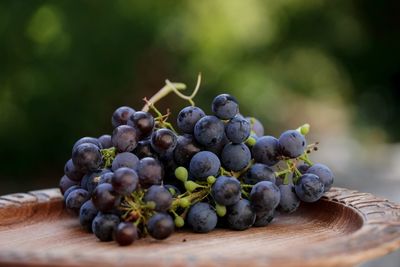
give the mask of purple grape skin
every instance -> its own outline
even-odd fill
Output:
[[[126,167],[123,167],[118,169],[114,172],[114,176],[112,178],[111,183],[114,189],[117,193],[121,195],[126,196],[132,193],[138,187],[139,181],[136,171]]]
[[[286,184],[288,185],[281,185],[279,186],[280,194],[280,200],[278,208],[279,210],[287,213],[291,213],[295,211],[299,207],[300,203],[300,199],[297,196],[295,192],[294,186],[290,184]]]
[[[157,154],[152,147],[149,139],[145,139],[138,142],[137,146],[134,150],[133,153],[140,159],[147,157],[150,157],[157,158],[158,155]]]
[[[268,166],[272,166],[279,162],[278,155],[279,157],[279,141],[275,137],[269,136],[265,136],[258,138],[255,145],[253,146],[252,150],[252,154],[254,158],[255,161],[261,163],[268,165]]]
[[[189,172],[197,179],[204,180],[209,176],[215,176],[217,175],[219,171],[221,166],[219,158],[213,153],[208,151],[203,151],[199,152],[193,156],[190,162],[189,168]]]
[[[191,206],[187,216],[187,220],[188,224],[192,227],[193,231],[199,233],[206,233],[211,231],[216,227],[218,219],[216,213],[211,205],[207,203],[203,202],[199,202]]]
[[[269,181],[273,183],[277,182],[276,181],[276,178],[275,173],[270,167],[264,164],[260,163],[255,163],[249,168],[243,178],[244,183],[247,184],[251,184],[253,185],[261,181]]]
[[[114,236],[114,240],[121,246],[127,246],[131,244],[135,241],[139,239],[139,233],[137,227],[131,223],[127,222],[120,222],[115,230]]]
[[[106,134],[101,136],[98,139],[98,140],[100,143],[103,149],[107,149],[112,147],[111,135]]]
[[[250,123],[244,118],[240,115],[237,115],[231,119],[225,126],[225,133],[227,137],[231,142],[235,144],[239,144],[246,141],[249,136],[250,136],[251,128]]]
[[[76,169],[82,172],[88,172],[97,170],[100,166],[102,162],[102,156],[99,147],[93,144],[89,143],[84,143],[79,145],[73,150],[72,157],[72,161]]]
[[[307,143],[305,138],[302,134],[295,130],[290,130],[283,132],[279,138],[279,142],[280,152],[283,156],[291,158],[295,158],[298,157],[303,154],[305,149],[306,149]]]
[[[249,124],[253,123],[252,124],[251,130],[255,133],[257,137],[261,137],[264,136],[264,128],[261,122],[257,119],[253,117],[246,117],[246,121],[247,120],[251,123]]]
[[[104,184],[99,184],[94,191],[92,195],[92,199],[93,203],[98,210],[104,212],[109,212],[118,207],[121,201],[121,197],[114,189],[112,185],[107,183],[102,183]]]
[[[269,211],[265,212],[260,212],[256,213],[256,219],[253,225],[255,227],[263,227],[269,224],[273,220],[274,216],[274,210]]]
[[[113,146],[117,149],[118,152],[130,152],[134,150],[136,148],[139,137],[139,135],[138,130],[130,126],[126,125],[122,125],[115,128],[112,134],[112,142]]]
[[[142,139],[150,135],[152,132],[155,125],[155,122],[153,117],[150,113],[141,111],[137,111],[131,115],[129,120],[127,124],[139,130],[140,134],[140,139]]]
[[[113,214],[107,214],[100,212],[99,212],[93,220],[92,225],[92,230],[95,235],[99,240],[103,242],[112,241],[113,235],[116,228],[120,222],[120,221],[119,217]]]
[[[115,128],[121,125],[126,125],[129,119],[135,112],[135,110],[129,107],[125,106],[121,106],[115,110],[112,116],[111,120],[113,128]]]
[[[251,159],[251,153],[249,149],[246,145],[242,143],[243,144],[227,144],[222,151],[221,156],[221,162],[225,169],[229,170],[230,171],[239,171],[245,168],[249,163]]]
[[[240,200],[241,194],[241,188],[240,183],[236,178],[227,176],[219,176],[216,180],[211,189],[211,193],[216,202],[221,205],[227,206],[232,205],[236,203]]]
[[[74,181],[68,178],[68,176],[64,175],[60,180],[59,184],[59,188],[62,194],[64,195],[67,190],[71,187],[74,186],[79,185],[79,183],[78,181]]]
[[[305,172],[308,173],[314,174],[316,175],[320,178],[324,185],[324,192],[325,192],[329,191],[332,186],[334,180],[334,176],[332,171],[325,165],[323,164],[317,163],[308,168],[309,169]]]
[[[205,114],[203,110],[198,107],[190,106],[183,108],[179,113],[177,119],[177,124],[179,129],[184,133],[188,134],[192,134],[194,130],[194,127],[198,120],[199,120],[206,115]]]
[[[80,224],[84,230],[89,231],[87,232],[92,232],[92,223],[98,212],[98,211],[91,200],[87,200],[81,207],[79,213],[79,218]]]
[[[139,158],[134,154],[130,152],[123,152],[117,154],[112,163],[112,168],[111,166],[112,171],[116,171],[118,169],[122,167],[126,167],[131,169],[136,170],[137,166],[139,162]]]
[[[188,134],[184,134],[186,135],[178,136],[177,143],[177,144],[174,150],[174,158],[176,162],[179,166],[185,166],[185,167],[189,166],[190,161],[195,154],[201,151],[201,147],[200,146],[195,140],[193,136]]]
[[[244,230],[250,228],[254,223],[256,219],[256,214],[253,210],[249,201],[245,199],[241,199],[236,203],[235,204],[228,207],[227,208],[227,216],[226,214],[228,224],[231,229],[238,230]]]
[[[64,167],[64,172],[69,178],[70,179],[77,182],[81,181],[85,173],[77,169],[76,168],[72,161],[72,159],[69,159],[66,163]]]
[[[221,142],[225,135],[224,126],[223,122],[214,116],[204,116],[195,124],[194,131],[194,135],[197,142],[202,145],[207,147],[211,147],[216,145]]]
[[[86,201],[90,199],[90,194],[85,190],[81,188],[78,188],[69,193],[66,199],[65,200],[67,210],[71,211],[74,215],[78,215],[81,207]]]
[[[251,190],[249,197],[252,206],[255,212],[264,212],[268,211],[273,210],[279,205],[280,199],[280,192],[278,187],[273,183],[269,181],[261,181],[254,185]]]
[[[77,140],[73,146],[72,152],[78,146],[85,143],[90,143],[95,145],[100,149],[102,149],[103,148],[100,141],[96,138],[90,137],[85,137],[81,138],[78,141]]]
[[[150,157],[145,157],[147,158],[142,158],[139,162],[137,170],[139,178],[139,181],[142,188],[148,188],[152,185],[160,185],[162,182],[163,177],[164,173],[163,168],[159,161],[155,159]]]
[[[228,120],[232,118],[237,114],[239,113],[239,108],[238,101],[232,96],[228,94],[221,94],[217,96],[213,99],[212,106],[212,110],[215,115],[219,118],[221,119]]]
[[[147,229],[150,235],[151,236],[156,239],[161,240],[165,239],[170,236],[173,232],[175,227],[174,228],[174,223],[170,215],[169,215],[165,213],[157,213],[151,217],[148,221],[147,225]]]
[[[164,153],[173,151],[177,144],[177,137],[175,133],[168,129],[164,128],[163,128],[153,132],[151,139],[151,145],[154,150],[159,153]]]
[[[144,201],[149,202],[154,202],[155,204],[155,210],[161,212],[166,212],[171,206],[173,200],[172,197],[171,193],[164,186],[156,185],[152,185],[147,191],[144,196]]]
[[[299,198],[301,200],[305,202],[315,202],[319,200],[322,196],[324,193],[324,184],[320,178],[317,175],[309,173],[305,173],[307,174],[302,175],[295,185],[295,190],[296,194]]]

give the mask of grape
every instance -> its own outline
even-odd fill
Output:
[[[131,116],[127,124],[139,130],[141,139],[146,137],[150,135],[152,133],[155,123],[153,116],[150,113],[141,111],[138,111],[131,115]]]
[[[216,181],[213,185],[211,191],[211,193],[216,202],[221,205],[226,206],[232,205],[236,203],[240,200],[241,194],[241,188],[240,183],[237,179],[233,177],[223,176],[219,176]]]
[[[72,157],[72,161],[77,170],[84,172],[97,170],[100,166],[102,162],[102,156],[99,147],[93,144],[89,143],[84,143],[79,145],[73,150]]]
[[[73,147],[72,151],[76,149],[79,145],[86,143],[94,144],[95,145],[100,149],[102,149],[103,148],[100,142],[97,138],[89,137],[84,137],[75,142],[75,143]]]
[[[334,180],[334,176],[332,172],[327,166],[323,164],[318,163],[313,165],[307,170],[307,173],[314,174],[318,176],[320,178],[324,185],[324,192],[328,192],[332,185]]]
[[[192,134],[194,130],[194,127],[198,120],[205,116],[205,114],[203,110],[197,107],[191,106],[189,106],[184,108],[180,111],[178,115],[177,122],[178,127],[183,133]]]
[[[113,234],[116,228],[120,221],[119,217],[113,214],[106,214],[99,212],[94,219],[92,223],[92,230],[95,235],[99,240],[104,242],[107,241],[112,241]]]
[[[112,144],[111,135],[106,134],[101,136],[98,139],[98,140],[100,143],[103,149],[111,148],[112,146]]]
[[[164,180],[171,179],[169,178],[175,179],[175,177],[174,173],[175,169],[179,167],[179,165],[175,162],[174,155],[173,151],[167,151],[167,152],[160,154],[159,159],[163,167],[164,171]]]
[[[69,159],[66,163],[64,167],[64,172],[69,178],[70,179],[74,181],[81,181],[82,178],[84,174],[85,173],[75,168],[75,166],[72,161],[72,159]]]
[[[100,178],[102,174],[108,173],[111,171],[107,169],[100,169],[102,170],[97,170],[88,174],[84,176],[81,182],[81,187],[88,191],[91,195],[92,194],[94,190],[100,182]]]
[[[169,215],[165,213],[157,213],[151,217],[150,218],[147,224],[147,229],[150,235],[151,236],[156,239],[163,240],[161,239],[165,239],[168,237],[173,233],[174,229],[174,222],[170,215]]]
[[[80,224],[82,227],[84,229],[89,232],[92,232],[92,223],[98,212],[92,201],[93,200],[88,200],[82,205],[79,212],[79,216]]]
[[[220,167],[220,162],[217,156],[211,152],[207,151],[201,151],[193,156],[190,162],[189,170],[190,172],[195,178],[203,180],[207,178],[209,176],[215,176],[218,174]]]
[[[294,212],[299,207],[300,203],[300,201],[295,192],[294,186],[290,184],[286,184],[288,185],[281,185],[279,186],[280,194],[280,200],[278,208],[281,211],[288,213]]]
[[[99,184],[107,183],[111,184],[112,178],[114,175],[114,173],[112,172],[108,172],[103,174],[100,176]]]
[[[124,167],[117,169],[114,173],[114,175],[111,181],[111,183],[114,189],[117,193],[122,195],[125,196],[130,194],[134,191],[135,191],[138,185],[139,181],[136,171],[126,167]]]
[[[269,181],[273,183],[277,182],[276,181],[276,177],[274,172],[271,168],[264,164],[260,163],[254,163],[248,170],[244,176],[244,180],[243,180],[245,184],[249,184],[253,185],[261,181]]]
[[[152,157],[156,158],[157,157],[155,153],[155,152],[151,146],[149,138],[145,140],[139,141],[136,148],[134,149],[133,153],[140,159],[147,157]]]
[[[213,99],[212,106],[212,110],[213,112],[218,118],[226,120],[233,118],[235,115],[239,113],[238,101],[232,96],[228,94],[221,94],[217,96]]]
[[[249,163],[251,159],[251,153],[248,147],[244,144],[227,144],[222,151],[221,158],[222,164],[224,168],[230,171],[239,171],[245,168]]]
[[[78,215],[81,207],[90,197],[89,193],[85,190],[80,188],[81,189],[76,189],[69,193],[65,201],[67,210],[71,211],[73,214]]]
[[[253,225],[253,226],[258,227],[262,227],[267,225],[273,220],[274,216],[274,210],[270,210],[272,211],[260,212],[256,213],[256,219]]]
[[[135,110],[131,108],[126,106],[122,106],[122,107],[117,108],[114,112],[111,119],[113,128],[115,128],[121,125],[126,125],[129,119],[135,111]]]
[[[261,163],[265,164],[269,166],[272,166],[278,163],[279,149],[279,144],[278,140],[274,137],[270,136],[265,136],[258,138],[257,143],[253,146],[252,150],[252,154],[254,158],[255,161]]]
[[[216,227],[218,218],[217,217],[216,213],[210,204],[202,202],[200,202],[195,204],[191,207],[187,216],[187,219],[188,223],[192,228],[194,232],[202,233],[206,233],[211,231]]]
[[[78,189],[82,188],[78,185],[74,185],[72,186],[65,191],[63,195],[64,197],[64,201],[66,200],[69,194],[73,191],[77,189]]]
[[[159,161],[153,158],[147,157],[146,158],[142,158],[139,162],[139,164],[137,170],[139,178],[140,184],[143,188],[147,188],[151,186],[152,185],[159,185],[162,183],[163,173],[163,169]]]
[[[104,184],[99,184],[96,188],[93,193],[92,198],[93,203],[98,210],[104,212],[108,212],[115,208],[119,206],[121,199],[121,198],[114,189],[112,185],[107,183],[102,183]]]
[[[298,157],[303,154],[307,144],[305,138],[302,134],[295,130],[288,130],[281,134],[280,138],[279,136],[279,141],[280,151],[282,155],[290,158],[294,158]]]
[[[278,206],[280,199],[280,192],[278,187],[273,183],[269,181],[261,181],[254,185],[250,193],[249,199],[255,212],[270,211],[274,209]]]
[[[174,198],[178,197],[181,193],[180,189],[173,185],[169,184],[164,184],[165,189],[166,188],[173,198]]]
[[[306,164],[302,164],[298,166],[297,167],[297,168],[300,172],[301,174],[305,174],[310,167],[310,166]]]
[[[225,133],[227,137],[232,143],[237,144],[244,142],[250,135],[251,127],[249,122],[244,118],[240,115],[237,115],[234,117],[226,124],[225,129]]]
[[[194,131],[194,135],[197,142],[207,147],[215,146],[217,144],[221,142],[224,136],[224,126],[223,122],[214,116],[204,116],[195,124]]]
[[[164,153],[169,151],[173,151],[177,144],[177,137],[174,132],[168,129],[163,128],[154,132],[151,138],[151,145],[154,150],[159,153]]]
[[[302,175],[299,180],[296,184],[295,187],[295,191],[297,195],[302,201],[307,202],[315,202],[321,198],[324,192],[324,184],[320,178],[317,175],[313,174],[307,173],[303,175]]]
[[[112,134],[112,142],[113,146],[117,149],[118,152],[130,152],[134,150],[136,148],[138,140],[139,135],[136,129],[130,126],[126,125],[121,125],[114,129],[113,133]]]
[[[184,134],[186,135],[178,136],[177,143],[177,144],[174,151],[174,158],[177,164],[181,166],[188,166],[192,157],[197,153],[201,151],[201,147],[197,143],[192,135]]]
[[[253,117],[246,117],[246,119],[251,125],[252,126],[251,129],[256,135],[258,137],[262,137],[264,134],[264,128],[261,122],[257,119]]]
[[[72,180],[67,177],[69,176],[64,175],[60,180],[59,187],[62,194],[64,195],[67,190],[73,186],[79,185],[79,182],[75,181]]]
[[[225,145],[229,144],[230,142],[226,136],[226,135],[224,132],[222,140],[218,143],[214,145],[203,148],[208,151],[212,152],[220,157],[220,156]]]
[[[139,158],[135,155],[132,153],[128,152],[124,152],[116,155],[116,156],[112,163],[112,170],[114,171],[122,167],[126,167],[134,170],[136,169],[139,162]]]
[[[147,191],[144,196],[144,201],[147,202],[153,202],[155,205],[155,210],[158,211],[162,212],[163,211],[167,211],[171,206],[172,202],[172,198],[171,194],[165,187],[157,185],[152,185]]]
[[[256,215],[254,211],[253,211],[249,201],[245,199],[241,199],[236,203],[234,205],[228,206],[227,213],[227,220],[228,224],[232,229],[237,230],[244,230],[249,228],[254,224],[256,217]]]
[[[115,230],[115,234],[114,238],[117,243],[122,246],[126,246],[131,244],[135,241],[139,239],[139,236],[137,227],[131,223],[123,222],[120,222]]]

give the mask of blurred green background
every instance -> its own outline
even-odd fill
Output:
[[[72,144],[81,136],[98,136],[111,131],[110,116],[116,107],[126,104],[140,110],[143,96],[150,96],[163,86],[165,78],[187,83],[190,91],[194,86],[198,72],[203,73],[203,84],[196,103],[210,113],[210,102],[217,93],[226,92],[235,95],[241,103],[241,113],[254,115],[263,121],[268,134],[278,135],[284,129],[296,127],[304,122],[311,122],[313,129],[312,139],[326,142],[326,160],[336,162],[329,150],[333,140],[356,140],[361,147],[400,141],[400,106],[398,102],[400,95],[400,21],[398,1],[315,1],[286,0],[282,1],[251,0],[241,1],[123,1],[16,1],[0,1],[0,131],[1,149],[0,158],[1,194],[55,186],[62,174],[64,162],[69,158]],[[169,107],[176,112],[187,103],[170,96],[161,105],[161,110]],[[340,150],[334,157],[343,160]]]

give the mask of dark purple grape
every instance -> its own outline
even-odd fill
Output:
[[[108,241],[112,241],[113,235],[114,232],[120,222],[120,221],[119,217],[113,214],[106,214],[99,212],[94,219],[92,223],[92,230],[95,235],[100,241],[104,242]]]
[[[113,128],[115,128],[121,125],[126,125],[129,119],[135,112],[135,110],[131,108],[126,106],[123,106],[116,109],[113,114],[111,120]]]
[[[66,163],[64,167],[64,172],[69,178],[70,179],[74,181],[81,181],[85,173],[75,168],[75,166],[72,161],[72,159],[69,159]]]
[[[177,137],[175,133],[168,129],[164,128],[163,128],[153,132],[151,139],[151,145],[154,150],[159,153],[165,153],[169,151],[173,151],[177,144]]]
[[[131,169],[136,170],[137,166],[139,162],[139,158],[137,156],[130,152],[125,152],[117,154],[112,163],[112,171],[114,171],[122,167],[126,167]]]
[[[211,205],[207,203],[201,202],[195,204],[191,207],[187,216],[187,220],[189,225],[191,226],[194,232],[202,233],[206,233],[211,231],[216,227],[218,219],[216,213]]]
[[[298,181],[295,186],[295,190],[296,194],[302,201],[307,202],[315,202],[319,200],[322,196],[324,192],[324,184],[320,178],[317,175],[309,173],[305,173],[307,174],[302,175]]]
[[[246,121],[247,120],[249,121],[251,125],[251,129],[256,135],[258,137],[264,136],[264,128],[261,122],[257,119],[253,117],[246,117]]]
[[[145,202],[153,202],[155,205],[155,210],[161,212],[166,211],[171,207],[172,201],[172,196],[170,192],[164,186],[156,185],[152,185],[147,191],[144,196],[144,198],[143,198]]]
[[[227,138],[225,134],[225,132],[222,139],[219,143],[218,143],[212,146],[205,147],[204,149],[208,151],[212,152],[218,156],[220,157],[224,147],[226,147],[224,146],[230,143],[230,142]]]
[[[134,150],[133,153],[140,159],[147,157],[151,157],[155,158],[157,157],[156,153],[153,149],[151,145],[151,141],[148,139],[140,141],[139,141],[137,146]]]
[[[100,176],[99,184],[107,183],[111,184],[112,178],[114,175],[114,173],[112,172],[107,172],[109,173],[105,173]]]
[[[249,201],[245,199],[242,199],[233,205],[227,207],[227,213],[226,217],[228,224],[231,229],[238,230],[244,230],[249,228],[254,224],[256,217],[256,215],[251,206]]]
[[[279,204],[278,209],[283,212],[290,213],[294,212],[299,207],[300,203],[300,199],[296,195],[294,186],[290,184],[286,184],[288,185],[281,185],[279,186],[280,194],[280,200]]]
[[[298,171],[299,170],[301,174],[305,174],[310,167],[309,165],[305,164],[299,164],[301,165],[297,166]]]
[[[80,224],[82,227],[84,229],[89,232],[92,232],[92,223],[98,212],[92,201],[93,200],[88,200],[82,205],[79,212],[79,216]]]
[[[211,147],[216,145],[221,142],[225,135],[225,131],[223,122],[214,116],[204,116],[195,124],[194,131],[194,135],[197,142],[207,147]]]
[[[114,238],[117,243],[121,246],[126,246],[131,244],[135,241],[139,239],[139,235],[137,227],[131,223],[125,222],[120,222],[115,230],[115,234]]]
[[[308,169],[306,173],[309,173],[317,175],[320,178],[324,185],[324,192],[327,192],[332,186],[334,180],[334,176],[332,171],[325,165],[324,164],[316,163]]]
[[[169,215],[165,213],[157,213],[151,217],[150,218],[147,224],[147,229],[149,234],[154,238],[160,240],[165,239],[171,235],[173,233],[174,229],[174,224],[173,220],[170,215]]]
[[[75,150],[76,147],[82,144],[87,143],[93,144],[97,146],[100,150],[101,149],[103,148],[100,142],[97,138],[89,137],[84,137],[75,142],[75,143],[72,150]]]
[[[253,225],[255,227],[263,227],[267,225],[273,220],[274,216],[274,210],[270,210],[272,211],[260,212],[256,213],[256,219]]]
[[[146,158],[142,158],[139,162],[139,164],[137,170],[139,178],[140,185],[144,188],[148,188],[152,185],[159,185],[162,183],[163,175],[163,170],[162,166],[159,161],[153,158],[147,157]]]
[[[260,163],[254,163],[248,170],[244,176],[244,183],[247,184],[251,184],[253,185],[261,181],[269,181],[273,183],[277,182],[276,181],[276,178],[275,173],[271,168],[264,164]]]
[[[249,196],[249,199],[254,210],[256,212],[270,211],[275,209],[278,205],[280,201],[280,192],[278,187],[273,183],[269,181],[261,181],[253,186]]]
[[[189,171],[196,179],[204,180],[209,176],[216,176],[219,172],[221,165],[219,159],[216,155],[211,152],[207,151],[202,151],[200,152],[199,152],[193,156],[190,162]]]
[[[104,212],[108,212],[119,206],[121,199],[120,195],[115,191],[112,185],[107,183],[102,183],[104,184],[99,184],[96,188],[93,193],[92,198],[93,203],[98,210]]]
[[[307,145],[305,137],[302,134],[295,130],[288,130],[281,134],[279,138],[280,153],[285,157],[294,158],[298,157],[303,154],[305,149]]]
[[[98,140],[100,143],[103,149],[111,148],[112,146],[111,135],[106,134],[101,136],[98,139]]]
[[[60,179],[59,187],[62,194],[64,195],[67,190],[71,187],[74,186],[79,185],[79,182],[75,181],[74,181],[70,179],[65,175]]]
[[[197,107],[193,106],[189,106],[184,108],[180,111],[178,115],[177,122],[178,127],[183,133],[192,134],[194,130],[194,127],[198,120],[205,116],[205,114],[203,110]]]
[[[130,126],[126,125],[121,125],[114,129],[112,136],[112,142],[113,146],[117,149],[118,152],[130,152],[134,150],[136,148],[139,137],[139,135],[138,130]]]
[[[84,143],[79,145],[73,150],[72,157],[72,161],[76,169],[82,172],[88,172],[98,170],[102,162],[102,156],[99,147],[93,144],[89,143]]]
[[[241,194],[241,188],[240,183],[236,178],[227,176],[219,176],[216,180],[212,187],[211,193],[214,199],[218,204],[226,206],[232,205],[236,203],[240,200]]]
[[[237,115],[231,119],[225,126],[225,133],[227,137],[231,142],[235,144],[239,144],[247,140],[247,139],[250,135],[251,127],[249,122],[244,118],[240,115]]]
[[[221,161],[224,168],[230,171],[239,171],[247,167],[251,159],[251,153],[249,149],[246,145],[242,143],[243,144],[227,144],[222,151],[221,156]]]
[[[111,171],[108,169],[100,169],[102,170],[97,170],[93,172],[86,174],[83,178],[81,182],[81,187],[86,190],[91,194],[92,194],[94,190],[100,182],[100,179],[103,174],[108,173]]]
[[[75,190],[78,189],[82,188],[78,185],[74,185],[72,186],[65,191],[63,195],[64,197],[64,203],[67,198],[69,194],[70,193]]]
[[[117,193],[124,196],[128,195],[135,191],[138,186],[139,181],[137,173],[133,170],[129,168],[124,167],[117,169],[114,173],[114,175],[111,181],[112,186]]]
[[[213,99],[212,106],[212,110],[215,115],[219,118],[221,119],[228,120],[232,118],[237,114],[239,113],[239,108],[238,101],[232,96],[228,94],[221,94],[217,96]]]
[[[253,146],[252,150],[252,154],[254,158],[255,161],[261,163],[265,164],[269,166],[272,166],[278,163],[279,149],[279,144],[278,140],[274,137],[270,136],[265,136],[258,138],[255,145]]]
[[[142,139],[148,136],[152,133],[155,123],[153,116],[150,113],[141,111],[138,111],[131,115],[131,116],[127,124],[139,130],[141,139]]]
[[[174,158],[176,162],[179,166],[183,166],[187,167],[189,164],[192,157],[197,153],[201,151],[200,145],[198,144],[197,143],[192,135],[186,134],[187,135],[178,136],[177,143],[177,144],[174,151]]]
[[[86,190],[79,188],[69,193],[65,201],[66,206],[67,210],[71,211],[74,215],[78,215],[81,207],[86,201],[90,199],[90,195],[89,194]]]

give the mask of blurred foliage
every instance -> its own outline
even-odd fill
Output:
[[[62,173],[63,164],[69,158],[72,142],[83,136],[97,136],[111,131],[109,116],[118,105],[131,105],[139,110],[144,96],[150,96],[162,86],[165,78],[185,82],[192,88],[197,72],[202,72],[204,80],[197,104],[208,111],[212,96],[222,91],[232,93],[240,100],[242,113],[253,114],[261,119],[272,134],[277,134],[282,128],[295,126],[305,121],[301,116],[308,112],[335,129],[332,119],[318,109],[326,107],[343,112],[356,134],[377,137],[381,141],[400,141],[399,106],[396,101],[400,96],[400,36],[398,32],[400,21],[398,1],[347,0],[329,1],[312,0],[308,1],[292,0],[276,1],[266,0],[142,1],[119,0],[115,1],[32,1],[12,0],[0,2],[0,138],[1,142],[0,175],[3,182],[2,193],[44,186],[55,186]],[[177,112],[183,101],[171,101],[169,97],[161,108],[169,106]]]

